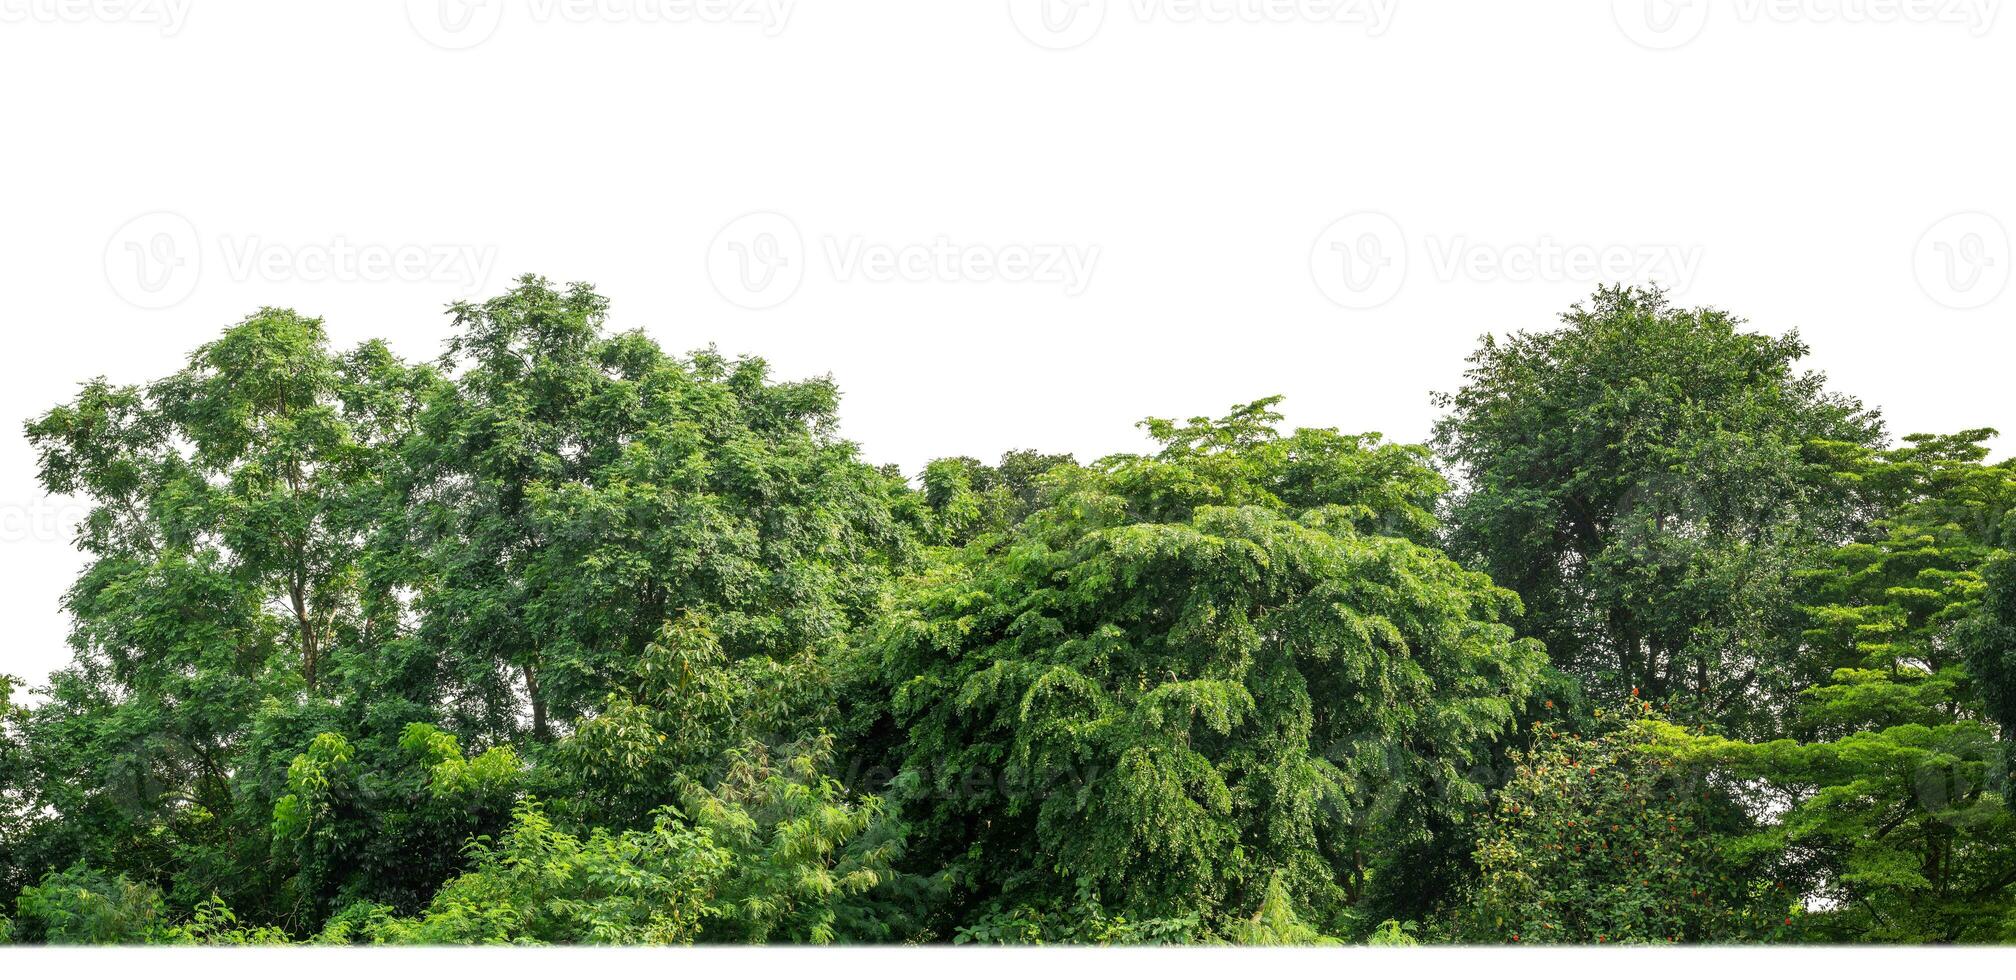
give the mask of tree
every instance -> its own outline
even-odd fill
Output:
[[[963,892],[960,916],[997,920],[1021,907],[1076,900],[1137,922],[1195,917],[1208,929],[1225,926],[1228,911],[1258,908],[1275,880],[1320,923],[1335,920],[1361,886],[1377,842],[1404,837],[1412,800],[1456,807],[1482,798],[1466,769],[1502,731],[1539,669],[1542,653],[1499,621],[1517,599],[1405,534],[1428,534],[1438,480],[1422,461],[1426,451],[1318,429],[1277,436],[1271,399],[1238,408],[1224,419],[1144,423],[1164,446],[1154,457],[1115,456],[1073,476],[1049,505],[970,563],[925,575],[892,616],[877,654],[896,737],[882,747],[925,867],[944,866]]]
[[[407,365],[377,341],[336,356],[318,319],[264,309],[196,350],[183,370],[149,384],[116,386],[100,379],[27,426],[47,490],[92,501],[78,539],[91,561],[66,597],[77,659],[50,679],[44,704],[8,722],[4,799],[7,894],[78,862],[158,888],[178,915],[220,894],[234,913],[307,931],[337,902],[362,896],[409,914],[462,866],[461,840],[501,825],[509,800],[438,813],[409,734],[422,725],[477,755],[515,748],[529,758],[626,692],[661,696],[634,669],[666,622],[699,615],[740,681],[763,692],[750,725],[692,757],[719,777],[722,751],[754,736],[780,743],[810,735],[833,710],[823,663],[880,604],[891,566],[906,560],[910,538],[891,510],[908,492],[831,434],[837,395],[830,380],[774,383],[760,360],[668,356],[642,335],[603,332],[605,301],[588,289],[528,279],[502,297],[453,309],[460,331],[440,365]],[[330,777],[326,813],[299,825],[273,818],[287,800],[306,807],[298,762]],[[664,780],[647,786],[628,817],[641,822],[675,790]],[[693,706],[659,697],[666,718]]]
[[[126,386],[99,379],[25,426],[45,489],[89,502],[76,538],[87,562],[65,597],[74,659],[34,691],[0,680],[0,942],[196,944],[784,943],[879,942],[1317,945],[1339,943],[2016,942],[2016,461],[1989,464],[1986,428],[1885,444],[1876,415],[1795,367],[1806,348],[1648,290],[1604,289],[1553,332],[1485,340],[1435,436],[1456,492],[1429,447],[1311,427],[1283,434],[1274,397],[1213,417],[1143,421],[1156,450],[1090,462],[1029,451],[932,459],[913,483],[841,440],[832,379],[777,381],[760,358],[669,353],[641,332],[613,333],[595,290],[526,277],[497,298],[451,306],[456,331],[441,359],[409,363],[375,340],[338,354],[318,319],[267,308],[227,328],[164,378]]]
[[[2016,559],[2004,553],[1983,568],[1984,591],[1978,612],[1967,625],[1961,640],[1970,672],[1980,686],[1987,716],[2000,726],[2004,755],[2002,782],[2005,801],[2016,807],[2016,793],[2009,792],[2010,781],[2016,778]],[[2003,528],[2002,541],[2016,543],[2016,528]]]
[[[406,448],[407,560],[422,622],[416,639],[456,677],[457,730],[511,738],[524,707],[535,739],[549,739],[553,720],[572,723],[598,704],[666,621],[688,611],[706,613],[730,659],[763,656],[783,661],[826,649],[878,604],[889,563],[908,546],[889,509],[901,487],[857,459],[855,446],[831,437],[838,394],[829,379],[773,384],[761,360],[730,361],[709,350],[685,360],[669,357],[641,333],[605,336],[606,300],[580,284],[562,291],[529,277],[507,295],[452,310],[459,330],[442,365],[455,379],[428,399]]]
[[[361,545],[360,503],[368,494],[368,456],[353,437],[342,410],[343,366],[328,353],[321,322],[270,308],[244,320],[195,352],[184,370],[146,386],[87,383],[76,399],[29,423],[26,434],[40,454],[40,479],[51,493],[84,495],[95,505],[78,529],[78,544],[90,560],[65,599],[77,660],[49,681],[49,701],[30,716],[31,793],[38,809],[63,815],[35,827],[35,864],[52,869],[82,860],[145,880],[176,878],[176,899],[187,902],[248,887],[242,868],[264,850],[258,806],[248,812],[231,783],[240,766],[234,754],[267,704],[293,704],[318,692],[332,651],[360,642],[365,631],[355,558]]]
[[[1838,549],[1808,579],[1802,663],[1817,680],[1804,693],[1790,727],[1796,738],[1750,742],[1663,725],[1650,726],[1661,745],[1691,763],[1714,765],[1751,786],[1760,810],[1781,814],[1747,839],[1746,846],[1776,856],[1809,884],[1815,908],[1801,935],[1829,941],[1926,942],[2009,941],[2016,904],[2016,831],[1996,757],[1994,716],[1969,665],[1986,665],[1980,652],[1994,649],[1993,608],[1982,572],[1999,566],[2016,496],[2016,469],[1983,465],[1985,429],[1948,437],[1912,436],[1899,448],[1844,459],[1842,473],[1886,504],[1887,512],[1864,536]]]
[[[1448,414],[1436,426],[1436,447],[1458,471],[1460,489],[1451,509],[1452,549],[1525,600],[1518,627],[1544,642],[1555,665],[1578,679],[1595,703],[1619,703],[1635,688],[1689,717],[1722,719],[1744,731],[1767,731],[1801,685],[1783,673],[1796,629],[1795,581],[1820,549],[1844,540],[1865,518],[1853,493],[1832,478],[1831,447],[1873,447],[1882,437],[1877,416],[1850,398],[1828,391],[1823,376],[1793,367],[1808,351],[1795,333],[1775,338],[1741,330],[1742,321],[1716,309],[1678,309],[1658,290],[1608,287],[1566,314],[1562,330],[1483,339],[1460,390],[1437,398]]]
[[[22,681],[10,675],[0,674],[0,910],[10,907],[15,894],[31,883],[22,877],[27,868],[23,842],[30,826],[29,771],[25,728],[29,715],[27,708],[15,704],[13,696]]]
[[[1519,754],[1510,780],[1499,792],[1476,854],[1477,877],[1455,923],[1454,938],[1464,942],[1577,944],[1765,941],[1785,937],[1796,893],[1771,877],[1768,857],[1747,852],[1735,843],[1750,827],[1750,817],[1728,786],[1715,784],[1707,767],[1682,765],[1650,749],[1651,737],[1633,728],[1608,725],[1600,734],[1579,735],[1548,722],[1534,722],[1535,747]],[[1650,714],[1651,705],[1639,702],[1635,713]]]

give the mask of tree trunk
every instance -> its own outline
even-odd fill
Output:
[[[305,590],[298,574],[290,584],[290,597],[300,633],[302,671],[308,693],[316,693],[319,655],[319,645],[305,601]]]
[[[523,675],[532,712],[532,724],[534,737],[539,740],[546,740],[548,736],[548,726],[546,710],[540,696],[536,670],[534,666],[529,663],[523,667]]]

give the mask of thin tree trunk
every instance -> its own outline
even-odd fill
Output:
[[[302,669],[307,689],[312,694],[316,692],[319,654],[319,643],[305,602],[305,590],[300,578],[297,574],[290,583],[290,595],[292,606],[301,634],[301,647]]]
[[[534,666],[528,663],[522,669],[531,708],[533,732],[535,738],[544,741],[548,735],[548,727],[546,709],[540,696],[536,670]]]

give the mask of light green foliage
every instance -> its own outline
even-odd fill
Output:
[[[964,545],[983,535],[1004,533],[1042,505],[1048,474],[1057,469],[1077,465],[1070,455],[1047,455],[1028,450],[1018,450],[1003,454],[997,466],[988,466],[971,457],[955,457],[931,461],[922,473],[922,495],[927,517],[924,538],[937,544]]]
[[[515,791],[520,780],[522,766],[515,752],[509,746],[493,746],[473,758],[465,758],[455,736],[426,723],[409,724],[400,742],[401,747],[428,765],[428,784],[435,797],[454,799],[486,794],[508,794]]]
[[[340,787],[350,781],[350,763],[354,754],[351,746],[341,735],[325,733],[315,738],[307,752],[297,756],[288,768],[287,781],[289,792],[276,801],[274,809],[274,832],[280,838],[293,838],[312,832],[318,821],[326,823],[332,809],[332,798]]]
[[[14,941],[33,944],[71,945],[137,944],[171,941],[166,905],[158,889],[117,876],[79,866],[43,878],[39,884],[21,890],[15,904]]]
[[[1305,923],[1295,912],[1292,899],[1287,889],[1278,877],[1270,882],[1259,907],[1250,918],[1232,923],[1228,930],[1229,941],[1237,945],[1268,946],[1332,945],[1339,943]],[[1389,920],[1372,938],[1371,945],[1414,945],[1412,939],[1399,929],[1399,924]]]
[[[614,834],[598,829],[584,839],[557,830],[536,802],[528,801],[517,808],[511,826],[494,845],[479,841],[470,847],[472,871],[444,885],[421,918],[401,919],[370,905],[344,910],[324,932],[323,941],[418,944],[585,943],[675,944],[695,941],[703,918],[712,912],[711,892],[727,866],[728,854],[667,810],[651,828]]]
[[[901,853],[900,828],[885,817],[878,800],[851,800],[821,769],[828,760],[828,744],[819,740],[774,764],[766,750],[741,752],[718,788],[687,787],[681,808],[661,807],[649,828],[615,832],[598,827],[583,836],[559,830],[536,800],[520,804],[510,827],[494,845],[480,840],[470,847],[472,870],[444,886],[421,917],[405,919],[368,902],[334,916],[319,939],[329,943],[461,944],[532,943],[677,944],[696,942],[826,942],[893,938],[888,929],[902,920],[891,904],[905,883],[890,865]]]
[[[773,753],[759,745],[734,753],[726,775],[712,789],[690,782],[681,796],[682,810],[732,857],[717,894],[721,915],[707,925],[702,938],[711,942],[854,942],[910,939],[926,884],[895,869],[904,853],[904,828],[875,797],[855,799],[827,771],[832,762],[832,740],[822,737]]]
[[[1112,913],[1140,921],[1195,915],[1222,924],[1229,909],[1256,908],[1277,876],[1297,902],[1334,917],[1353,896],[1376,842],[1404,835],[1411,802],[1458,806],[1483,798],[1465,771],[1511,720],[1511,703],[1534,682],[1541,654],[1497,621],[1517,600],[1402,534],[1425,533],[1437,481],[1416,450],[1320,430],[1277,436],[1270,402],[1254,403],[1217,422],[1147,423],[1165,446],[1155,457],[1115,457],[1079,474],[1008,540],[953,572],[926,576],[891,620],[880,655],[901,743],[891,747],[895,791],[918,826],[920,852],[948,866],[977,915],[998,917],[1046,892],[1082,893]]]

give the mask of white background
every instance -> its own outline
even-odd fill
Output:
[[[1135,419],[1220,412],[1232,403],[1283,392],[1290,421],[1421,440],[1480,333],[1542,327],[1601,280],[1658,278],[1684,302],[1729,308],[1769,332],[1799,327],[1837,387],[1884,408],[1896,432],[2016,424],[2008,386],[2016,290],[2009,290],[2016,29],[1991,0],[1630,0],[1543,4],[1480,0],[1218,0],[942,0],[669,2],[0,0],[0,258],[7,346],[0,362],[0,670],[38,679],[67,658],[59,597],[76,567],[65,504],[42,495],[18,423],[68,398],[87,377],[137,383],[167,374],[222,327],[267,304],[322,315],[342,348],[377,335],[414,360],[439,353],[448,301],[496,294],[521,272],[596,283],[613,301],[613,325],[645,328],[671,348],[763,354],[786,378],[832,372],[844,390],[843,428],[871,460],[915,469],[934,456],[1026,447],[1094,456],[1142,447]]]

